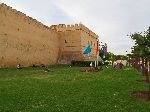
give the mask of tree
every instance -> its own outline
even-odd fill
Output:
[[[143,33],[141,32],[142,33],[138,33],[140,32],[132,34],[130,36],[131,40],[132,38],[135,42],[135,44],[132,49],[132,54],[133,52],[134,57],[136,61],[135,62],[139,60],[136,60],[137,59],[142,59],[142,72],[146,77],[146,81],[148,82],[149,86],[149,90],[148,95],[150,100],[150,79],[149,74],[148,67],[149,66],[150,66],[150,28],[149,26],[148,30]],[[149,63],[149,65],[148,65],[148,61]],[[138,68],[137,65],[136,68]]]
[[[129,64],[129,68],[131,65],[131,60],[132,54],[126,54],[127,60]]]
[[[105,42],[105,45],[100,45],[99,48],[100,48],[99,51],[99,55],[104,61],[107,60],[108,57],[107,56],[108,52],[107,54],[107,44]]]
[[[113,54],[115,53],[109,52],[108,53],[107,59],[111,61],[112,61],[112,66],[115,60],[116,60],[116,56]]]

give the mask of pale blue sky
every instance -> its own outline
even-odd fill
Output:
[[[150,0],[81,0],[28,0],[0,0],[0,2],[4,3],[20,11],[21,11],[34,18],[46,25],[49,26],[53,24],[73,24],[81,22],[87,26],[89,28],[99,35],[99,39],[103,42],[108,44],[108,50],[113,52],[116,54],[125,54],[126,49],[129,53],[131,51],[130,49],[134,43],[125,35],[139,31],[143,31],[147,29],[150,25],[150,17],[149,13],[150,9]]]

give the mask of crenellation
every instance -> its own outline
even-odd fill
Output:
[[[62,24],[60,24],[56,27],[61,28],[62,26]]]
[[[66,31],[72,31],[77,30],[81,30],[85,32],[94,37],[97,37],[97,35],[92,31],[81,23],[77,24],[72,25],[74,24],[69,25],[68,23],[68,25],[62,24],[54,25],[50,26],[50,29],[63,32]]]
[[[67,25],[67,28],[70,28],[70,25]]]
[[[62,28],[66,28],[66,25],[64,24],[62,24]]]
[[[14,9],[11,8],[14,13],[17,13],[17,11],[18,10]]]
[[[8,10],[12,10],[12,7],[7,7]]]
[[[56,30],[56,25],[51,25],[49,28],[52,30]]]
[[[69,25],[68,23],[68,25],[62,24],[57,24],[59,25],[54,25],[50,26],[50,29],[54,30],[55,29],[57,31],[70,31],[79,30],[80,28],[81,27],[77,24],[73,25],[74,24]]]
[[[72,24],[71,26],[72,28],[76,26]]]
[[[88,28],[82,24],[80,22],[80,25],[84,32],[85,31],[87,34],[88,32],[91,36],[95,37],[98,37],[95,33]]]
[[[60,28],[66,28],[66,25],[65,24],[61,24],[62,27]]]
[[[80,25],[76,24],[75,23],[75,27],[78,27]]]

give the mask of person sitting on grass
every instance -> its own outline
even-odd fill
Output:
[[[116,63],[114,66],[114,69],[120,69],[120,63]]]
[[[113,68],[116,68],[117,64],[115,61],[113,64]]]
[[[44,71],[45,72],[49,72],[49,70],[47,66],[45,66]]]
[[[91,61],[90,66],[91,68],[93,66]]]
[[[20,65],[21,64],[17,64],[17,69],[22,69]]]
[[[122,69],[124,66],[121,61],[119,64],[119,69]]]
[[[118,62],[116,66],[114,66],[114,69],[122,69],[124,66],[121,62],[119,64]]]

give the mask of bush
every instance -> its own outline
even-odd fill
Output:
[[[95,65],[95,61],[73,61],[72,60],[71,65],[74,66],[86,67],[90,67],[90,63],[92,62],[93,66]],[[98,66],[108,65],[110,63],[106,62],[103,63],[99,61],[98,64]]]

